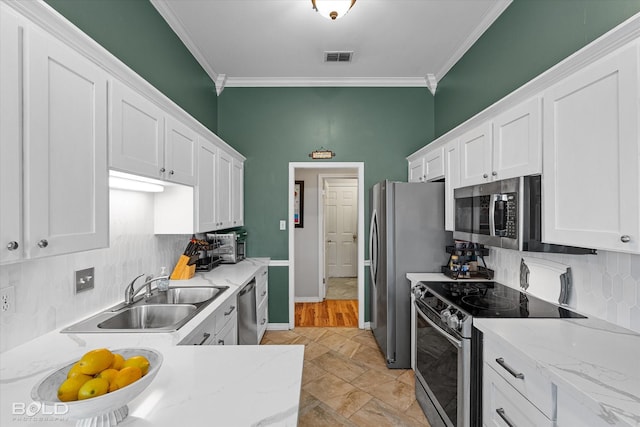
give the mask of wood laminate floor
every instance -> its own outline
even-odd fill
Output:
[[[358,327],[358,299],[354,300],[327,300],[317,303],[295,303],[295,326],[310,327]]]
[[[430,426],[415,398],[415,378],[412,370],[388,369],[371,331],[341,327],[297,327],[287,331],[267,331],[262,340],[261,345],[278,345],[299,344],[305,346],[300,405],[298,427],[356,426],[371,427]]]

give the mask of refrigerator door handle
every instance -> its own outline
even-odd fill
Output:
[[[369,256],[370,262],[370,272],[372,283],[375,287],[376,282],[377,272],[378,241],[377,211],[374,209],[372,213],[370,228]]]

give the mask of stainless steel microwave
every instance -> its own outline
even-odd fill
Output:
[[[456,189],[454,190],[455,212],[454,238],[490,246],[523,251],[577,254],[593,254],[597,252],[593,249],[551,244],[542,242],[542,204],[541,175],[535,175],[504,180]]]

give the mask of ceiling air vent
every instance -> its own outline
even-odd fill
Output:
[[[325,62],[351,62],[352,57],[353,53],[352,51],[328,51],[324,53],[324,58]]]

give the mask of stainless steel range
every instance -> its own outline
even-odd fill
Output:
[[[482,425],[481,402],[482,334],[473,327],[473,318],[585,318],[583,316],[520,291],[494,282],[421,282],[412,289],[415,297],[416,319],[415,339],[416,345],[415,365],[416,385],[416,396],[432,427],[465,427]]]

